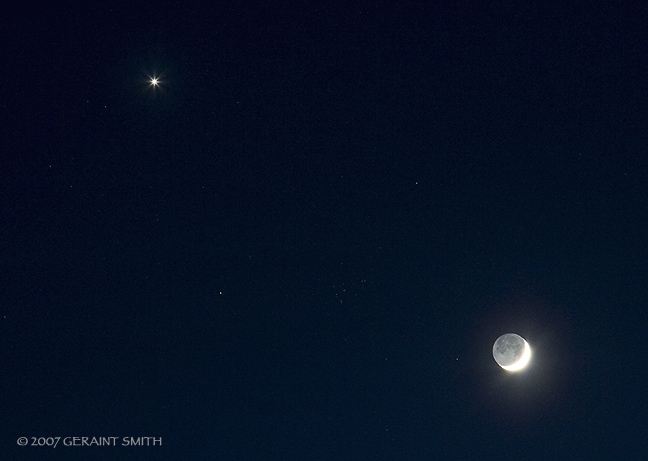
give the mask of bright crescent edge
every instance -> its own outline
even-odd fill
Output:
[[[531,357],[531,352],[530,347],[527,342],[524,338],[522,338],[525,344],[525,349],[523,354],[521,358],[515,363],[511,365],[507,366],[502,366],[502,368],[508,371],[518,371],[526,367]]]

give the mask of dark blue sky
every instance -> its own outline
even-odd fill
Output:
[[[414,6],[391,4],[333,8],[325,4],[210,4],[197,2],[171,8],[163,4],[117,9],[90,2],[79,8],[28,8],[0,21],[4,64],[0,70],[0,274],[0,407],[5,427],[0,445],[6,459],[386,459],[585,459],[640,458],[646,451],[645,357],[648,291],[647,94],[646,10],[623,5],[577,7],[500,2],[487,6]],[[163,437],[163,447],[17,447],[17,437]],[[492,342],[508,331],[522,335],[534,349],[531,365],[520,374],[506,374],[491,358]],[[153,94],[145,79],[161,74],[162,85]]]

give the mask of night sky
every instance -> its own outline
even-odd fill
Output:
[[[334,8],[328,2],[182,2],[173,7],[155,2],[120,9],[89,1],[74,7],[26,6],[0,19],[3,63],[0,70],[0,459],[306,460],[567,459],[641,459],[648,453],[646,339],[648,296],[648,8],[618,1],[578,8],[559,2],[482,2],[478,7],[454,2],[375,3]],[[162,437],[162,446],[19,447],[21,437],[115,437]],[[528,341],[534,354],[523,372],[507,373],[492,359],[492,344],[503,333],[517,333]]]

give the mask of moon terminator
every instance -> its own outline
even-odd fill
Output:
[[[500,367],[508,371],[519,371],[526,367],[530,360],[531,354],[531,350],[528,343],[520,335],[509,333],[501,336],[496,340],[493,346],[493,357]]]

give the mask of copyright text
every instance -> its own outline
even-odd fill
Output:
[[[28,437],[20,437],[17,441],[18,446],[42,446],[55,448],[60,445],[68,447],[114,446],[162,446],[162,437]]]

